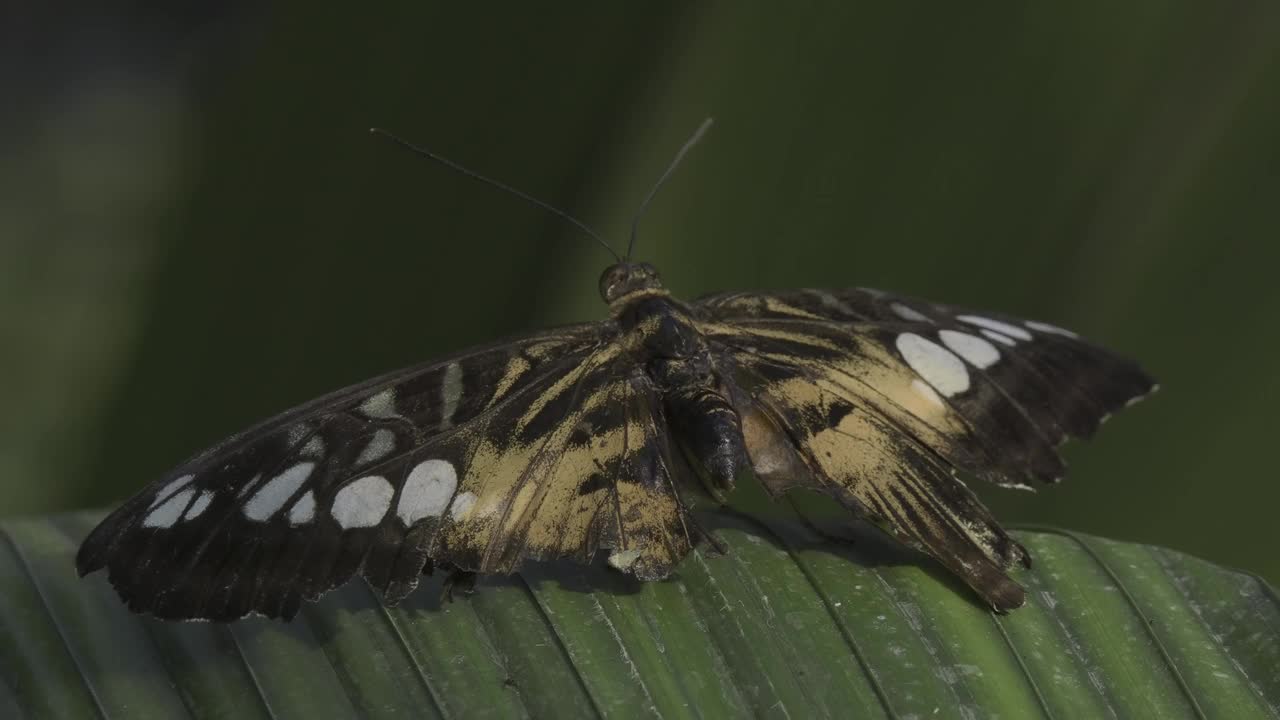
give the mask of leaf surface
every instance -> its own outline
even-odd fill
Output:
[[[76,544],[101,515],[87,513],[0,523],[0,713],[7,717],[646,717],[1045,717],[1280,718],[1280,600],[1264,581],[1172,551],[1050,529],[1018,531],[1035,558],[1035,567],[1016,576],[1028,589],[1028,605],[1002,617],[987,612],[967,591],[919,558],[869,537],[852,544],[822,538],[795,520],[716,514],[709,523],[729,552],[696,551],[667,582],[639,583],[602,568],[534,564],[515,577],[482,582],[477,594],[442,603],[440,578],[430,578],[398,608],[384,609],[362,583],[351,583],[307,608],[290,624],[253,619],[231,624],[166,623],[129,614],[100,574],[79,581],[71,563]]]

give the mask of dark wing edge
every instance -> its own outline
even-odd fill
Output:
[[[879,330],[881,344],[901,362],[951,356],[960,361],[978,392],[944,397],[970,423],[979,423],[982,415],[996,409],[1004,421],[1020,425],[1021,434],[1035,434],[1055,448],[1070,438],[1089,438],[1114,413],[1134,404],[1160,388],[1153,378],[1134,362],[1059,326],[997,313],[972,310],[869,289],[856,288],[830,291],[806,289],[759,293],[741,292],[709,295],[692,305],[712,320],[733,324],[772,321],[826,324]],[[913,343],[914,358],[904,358],[899,342]],[[1005,477],[1001,484],[1018,484],[1019,477]],[[916,336],[899,341],[903,334]]]

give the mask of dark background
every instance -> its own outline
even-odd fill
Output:
[[[562,221],[366,135],[369,125],[381,125],[566,209],[621,244],[632,212],[674,151],[706,115],[718,123],[660,195],[643,225],[638,255],[659,265],[673,291],[687,298],[718,289],[864,285],[1031,317],[1070,327],[1142,361],[1165,387],[1155,398],[1113,419],[1094,443],[1069,447],[1069,482],[1035,495],[981,490],[1005,521],[1055,525],[1180,549],[1280,580],[1275,528],[1280,482],[1272,458],[1277,422],[1280,293],[1275,286],[1280,220],[1280,4],[1153,1],[994,9],[911,3],[683,3],[449,6],[412,2],[338,11],[301,3],[160,15],[141,3],[94,14],[18,6],[0,26],[0,152],[0,515],[113,504],[196,450],[273,412],[376,373],[537,325],[602,317],[595,281],[609,256]]]

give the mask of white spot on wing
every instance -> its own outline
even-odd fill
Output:
[[[890,309],[901,318],[908,321],[917,322],[933,322],[929,317],[906,305],[898,302],[890,303]]]
[[[944,396],[950,396],[963,392],[969,388],[970,382],[968,372],[960,358],[942,346],[914,333],[902,333],[896,339],[896,345],[905,360],[918,375]]]
[[[215,494],[213,491],[206,490],[201,492],[182,517],[183,521],[191,520],[201,515],[209,506]]]
[[[262,476],[261,472],[255,474],[253,478],[242,486],[237,493],[237,498],[244,498],[256,487]]]
[[[981,369],[989,367],[998,361],[1001,357],[997,348],[989,342],[980,337],[960,332],[944,329],[939,332],[939,337],[949,349],[973,365]]]
[[[1079,338],[1078,334],[1072,331],[1056,326],[1047,323],[1043,323],[1035,321],[1025,321],[1024,324],[1029,328],[1036,331],[1060,335],[1070,338]]]
[[[612,552],[608,558],[608,564],[620,571],[628,571],[635,563],[638,559],[641,553],[640,549],[629,549]]]
[[[281,509],[308,478],[315,467],[314,462],[303,462],[292,466],[269,480],[258,489],[244,506],[243,513],[247,519],[261,522],[268,519]]]
[[[310,439],[302,449],[302,455],[315,458],[323,458],[325,451],[325,444],[323,438],[317,434]]]
[[[386,456],[395,449],[395,434],[391,431],[381,427],[375,433],[356,459],[355,465],[359,466],[379,460]]]
[[[452,504],[450,512],[451,518],[455,521],[459,521],[465,518],[469,514],[478,497],[472,492],[468,491],[457,495]]]
[[[189,484],[195,477],[191,474],[187,474],[174,479],[165,485],[156,495],[149,507],[153,508],[163,501],[169,498],[176,490]]]
[[[311,522],[314,517],[316,504],[314,492],[308,489],[293,505],[290,509],[288,515],[288,520],[293,527]]]
[[[372,418],[383,419],[397,417],[395,406],[395,388],[387,388],[369,397],[359,406],[359,410],[364,414]]]
[[[457,474],[452,464],[442,459],[429,459],[415,466],[408,476],[401,492],[396,514],[407,527],[426,517],[439,517],[447,509],[457,487]]]
[[[1015,340],[999,333],[988,329],[984,328],[980,330],[981,335],[989,339],[1011,347],[1017,344]]]
[[[308,426],[304,423],[300,423],[289,427],[287,431],[286,439],[289,446],[297,446],[309,434],[310,430]]]
[[[169,528],[175,523],[186,508],[188,503],[195,492],[193,488],[185,488],[170,497],[150,512],[144,519],[142,523],[143,527],[156,527]]]
[[[456,412],[463,392],[462,379],[462,369],[459,362],[453,362],[446,367],[443,376],[441,388],[442,396],[442,412],[441,417],[443,422],[446,426],[452,424],[453,416]]]
[[[344,487],[335,495],[330,513],[343,529],[370,527],[378,525],[388,511],[395,490],[383,476],[372,475],[359,478]]]
[[[991,330],[1016,339],[1027,341],[1032,340],[1032,335],[1023,328],[996,320],[980,316],[970,315],[959,315],[956,319],[962,322]]]

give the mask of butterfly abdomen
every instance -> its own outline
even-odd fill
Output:
[[[734,478],[747,461],[740,419],[728,400],[713,388],[691,386],[676,389],[667,393],[665,400],[668,420],[677,438],[693,462],[704,484],[712,496],[721,499],[733,486]]]

